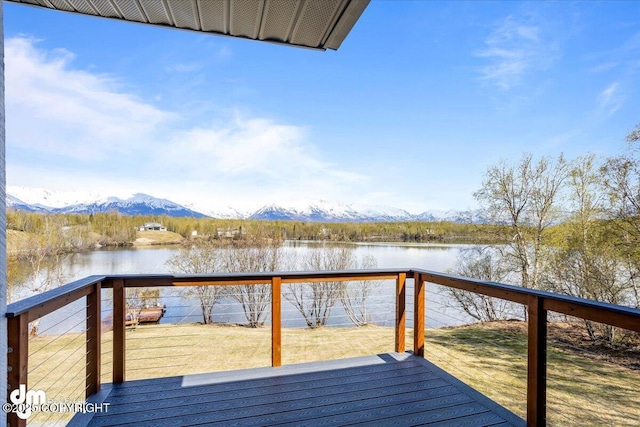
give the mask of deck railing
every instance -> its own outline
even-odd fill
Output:
[[[7,309],[8,325],[8,392],[28,383],[29,351],[29,323],[40,318],[81,298],[86,296],[86,365],[86,398],[100,391],[101,345],[101,289],[113,289],[113,383],[125,382],[126,360],[125,354],[126,288],[197,286],[221,286],[270,284],[272,289],[271,314],[271,366],[281,366],[282,333],[281,329],[282,285],[323,281],[396,280],[395,352],[405,352],[406,306],[406,278],[414,280],[413,353],[423,358],[425,349],[425,283],[433,283],[526,305],[528,315],[527,426],[546,425],[546,391],[547,313],[551,311],[630,330],[640,333],[640,310],[520,287],[456,276],[420,269],[386,269],[378,270],[242,273],[198,275],[127,275],[91,276],[9,305]],[[25,425],[27,421],[17,417],[15,413],[9,413],[6,420],[11,427]]]

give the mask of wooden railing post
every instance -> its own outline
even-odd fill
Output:
[[[125,341],[125,315],[126,299],[124,283],[123,279],[117,279],[113,281],[113,384],[123,383],[125,380],[125,354],[126,350]]]
[[[101,283],[99,282],[93,285],[93,292],[86,296],[86,352],[87,356],[86,365],[86,397],[96,393],[100,390],[101,360]]]
[[[399,273],[396,280],[396,313],[395,336],[395,351],[401,353],[405,351],[405,339],[406,317],[406,289],[405,285],[406,281],[406,273]]]
[[[277,367],[281,366],[281,277],[272,277],[271,285],[272,295],[272,367]]]
[[[7,326],[8,337],[8,353],[7,357],[8,375],[8,396],[13,390],[17,390],[21,385],[28,386],[27,382],[28,366],[28,311],[16,317],[9,318]],[[7,414],[7,425],[12,427],[21,426],[26,426],[26,420],[20,418],[13,412]]]
[[[547,311],[543,307],[543,298],[531,295],[528,295],[528,364],[527,387],[527,425],[530,427],[546,425],[546,384],[547,342]]]
[[[414,293],[414,355],[424,357],[425,347],[425,294],[424,279],[422,274],[415,274],[414,277],[415,288]]]

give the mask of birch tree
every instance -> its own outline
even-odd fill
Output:
[[[347,316],[355,326],[362,326],[366,325],[371,321],[367,303],[371,295],[380,288],[380,281],[362,280],[364,281],[345,282],[342,287],[342,292],[340,296],[340,300]],[[373,256],[369,255],[360,260],[353,260],[358,264],[349,268],[369,269],[373,269],[377,267],[377,261]]]
[[[505,282],[510,273],[501,262],[498,251],[490,247],[474,246],[460,251],[455,268],[450,272],[457,275],[495,282]],[[453,305],[459,307],[469,316],[480,322],[487,322],[507,319],[512,312],[513,305],[506,301],[475,293],[453,288],[447,288],[446,292],[452,297]]]
[[[634,277],[640,276],[640,147],[640,124],[627,136],[628,147],[627,152],[623,155],[608,159],[602,169],[604,176],[604,185],[607,191],[608,199],[608,213],[615,220],[614,225],[616,225],[615,232],[619,241],[619,247],[621,254],[625,257],[632,268]]]
[[[343,283],[329,280],[325,281],[289,285],[283,295],[301,314],[309,328],[317,328],[325,326],[333,308],[343,295]],[[303,269],[311,271],[342,270],[352,268],[355,259],[352,246],[332,246],[326,245],[321,248],[309,251],[303,261]]]
[[[538,288],[544,247],[544,231],[558,219],[557,205],[563,182],[567,179],[568,166],[562,154],[555,160],[545,157],[535,162],[531,154],[525,154],[517,164],[512,164],[503,160],[488,169],[480,190],[473,194],[485,211],[485,215],[493,221],[509,225],[512,235],[511,239],[502,252],[503,258],[513,270],[518,272],[520,285],[527,288]]]
[[[261,236],[248,239],[233,241],[227,246],[224,267],[227,272],[254,272],[277,271],[281,265],[281,242]],[[256,285],[241,285],[230,287],[229,296],[241,305],[249,327],[258,327],[263,325],[268,314],[271,301],[271,284],[258,284]]]
[[[196,274],[217,272],[221,270],[221,256],[219,246],[212,242],[204,241],[199,241],[187,247],[181,248],[178,254],[171,257],[167,262],[172,272],[178,273],[191,273]],[[224,294],[222,286],[217,286],[213,285],[209,286],[191,286],[184,291],[183,296],[187,298],[194,297],[199,301],[204,324],[209,324],[213,323],[213,308],[222,298]]]

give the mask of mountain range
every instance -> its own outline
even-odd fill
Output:
[[[25,187],[16,187],[8,186],[7,191],[7,208],[36,213],[63,213],[86,214],[115,211],[127,215],[164,215],[178,217],[273,220],[290,220],[310,222],[390,222],[413,221],[448,221],[462,223],[478,223],[485,222],[476,211],[445,211],[431,210],[416,215],[402,209],[392,207],[334,203],[326,201],[309,202],[294,204],[272,204],[264,206],[253,212],[243,212],[231,207],[223,208],[216,212],[201,212],[192,206],[186,206],[164,199],[141,193],[137,193],[126,199],[115,197],[100,198],[98,195],[57,192]]]

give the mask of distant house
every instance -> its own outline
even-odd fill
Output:
[[[146,223],[138,228],[139,231],[167,231],[166,227],[159,223],[155,223],[151,222],[152,223]]]

